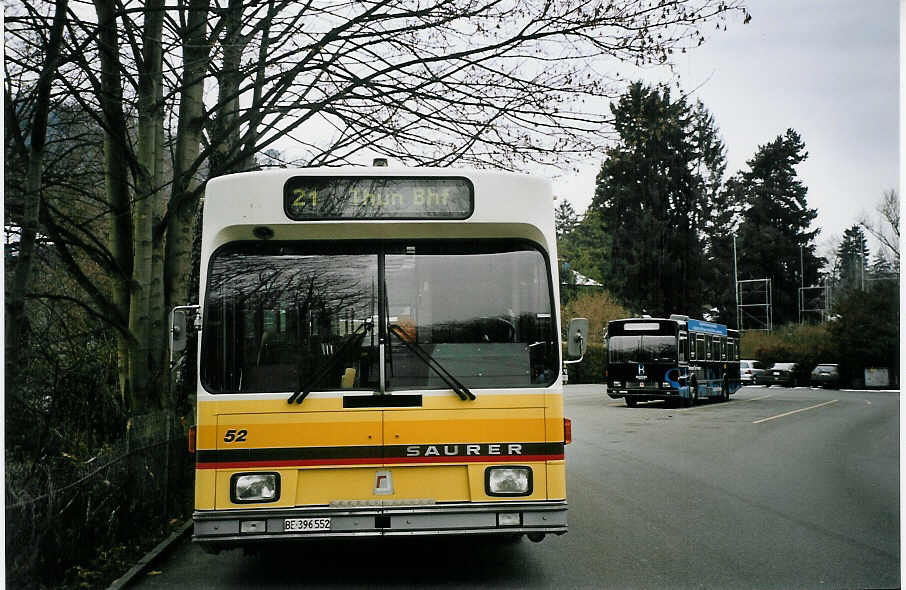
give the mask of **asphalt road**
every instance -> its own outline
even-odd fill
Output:
[[[886,588],[900,586],[898,434],[898,393],[745,387],[727,403],[702,404],[692,408],[665,408],[662,403],[641,404],[632,410],[606,396],[602,386],[567,386],[566,409],[573,422],[573,443],[566,448],[570,531],[565,536],[505,545],[474,541],[379,541],[300,544],[252,558],[234,550],[211,557],[185,541],[134,585],[139,588],[250,588],[386,586],[556,588]]]

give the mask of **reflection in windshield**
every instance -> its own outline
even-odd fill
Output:
[[[469,388],[547,385],[554,380],[559,357],[554,330],[548,269],[542,253],[524,244],[497,241],[485,244],[477,242],[356,243],[342,248],[334,244],[291,246],[276,244],[238,244],[220,249],[212,258],[207,285],[203,335],[201,375],[204,386],[211,392],[295,392],[314,379],[313,390],[379,390],[379,329],[370,330],[363,338],[354,336],[364,324],[381,321],[392,324]],[[385,366],[387,391],[411,388],[449,388],[446,383],[397,338],[386,341]],[[383,258],[386,300],[379,304],[379,260]]]
[[[609,360],[613,363],[626,362],[675,362],[677,358],[677,342],[675,336],[657,335],[633,335],[631,336],[613,336],[608,339]]]
[[[386,255],[387,282],[390,322],[399,326],[412,342],[416,343],[468,387],[504,387],[548,383],[554,379],[557,356],[554,340],[547,269],[541,253],[533,249],[500,251],[500,245],[456,249],[429,245],[406,248],[403,253]],[[444,387],[443,381],[400,342],[395,342],[392,351],[392,380],[400,387]]]
[[[376,313],[377,264],[375,256],[338,254],[326,259],[322,255],[274,254],[251,254],[227,251],[218,254],[213,261],[207,291],[208,302],[205,312],[202,375],[206,385],[211,391],[292,391],[354,333]],[[355,378],[362,384],[377,383],[377,374],[368,362],[358,363],[359,359],[348,359],[344,365],[354,362],[361,367]],[[325,376],[325,380],[339,384],[341,377],[340,373]],[[365,348],[373,348],[377,345],[373,335]]]

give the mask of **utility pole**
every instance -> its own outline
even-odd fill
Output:
[[[736,236],[734,233],[733,240],[734,272],[734,288],[736,308],[737,329],[741,331],[740,305],[739,304],[739,287],[738,278],[737,259]]]

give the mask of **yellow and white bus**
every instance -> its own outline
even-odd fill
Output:
[[[568,420],[564,418],[555,233],[551,187],[546,181],[523,175],[466,170],[374,167],[282,170],[237,174],[213,179],[207,185],[202,232],[197,404],[194,540],[210,551],[268,541],[334,537],[471,534],[541,537],[567,532],[564,448],[570,437]],[[570,355],[581,356],[588,322],[570,324]]]

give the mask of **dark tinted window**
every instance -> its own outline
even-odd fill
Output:
[[[377,389],[379,378],[378,325],[381,320],[397,328],[384,349],[388,389],[448,387],[415,355],[402,339],[422,347],[468,387],[510,387],[552,383],[559,364],[559,344],[554,329],[548,266],[542,252],[521,242],[435,242],[280,245],[241,243],[218,250],[212,258],[207,287],[202,351],[201,382],[212,392],[290,392],[314,379],[314,389]],[[381,302],[379,263],[383,261],[386,295]]]
[[[648,335],[631,336],[624,335],[610,337],[608,341],[609,358],[611,362],[676,362],[678,353],[676,336]]]
[[[367,333],[360,345],[345,352],[348,357],[331,372],[320,379],[319,386],[338,388],[346,368],[357,368],[351,387],[372,387],[377,385],[376,332],[369,327],[377,313],[377,255],[346,252],[298,252],[290,250],[264,252],[232,248],[218,251],[211,261],[204,321],[201,373],[206,388],[214,392],[259,392],[295,390],[305,380],[317,374],[327,359],[358,334]]]

